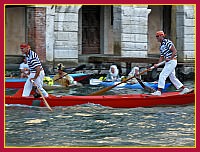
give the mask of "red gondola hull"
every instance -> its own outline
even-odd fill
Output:
[[[95,104],[99,104],[103,106],[106,106],[116,108],[127,108],[146,107],[163,106],[182,105],[193,104],[195,101],[195,96],[194,92],[192,92],[188,94],[180,95],[179,92],[167,92],[169,93],[164,93],[160,96],[154,96],[145,94],[123,95],[117,95],[95,96],[60,96],[58,97],[50,95],[46,100],[51,107],[60,106],[72,106],[91,103]],[[33,106],[45,106],[42,98],[25,97],[21,97],[21,93],[17,92],[14,96],[6,96],[5,99],[5,104],[19,104]]]

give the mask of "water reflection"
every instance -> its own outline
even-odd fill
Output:
[[[99,147],[104,146],[108,147],[113,146],[124,146],[122,147],[131,146],[162,146],[194,146],[194,106],[176,107],[166,107],[144,108],[137,108],[121,109],[105,107],[99,105],[88,104],[82,105],[70,107],[56,107],[53,114],[44,109],[38,108],[40,110],[34,110],[30,113],[28,109],[19,107],[14,110],[10,107],[6,107],[6,145],[9,146],[95,146]]]
[[[183,106],[164,107],[142,108],[113,108],[92,104],[83,104],[85,105],[80,105],[68,107],[55,107],[53,113],[44,108],[18,105],[7,105],[5,109],[5,146],[11,146],[18,147],[22,146],[27,147],[38,147],[55,146],[59,147],[63,146],[68,147],[80,146],[105,147],[114,147],[118,146],[123,147],[144,147],[155,146],[164,147],[181,146],[194,147],[195,143],[194,116],[194,111],[195,107],[193,105]],[[86,95],[99,90],[101,88],[94,86],[86,86],[80,87],[75,87],[63,90],[50,90],[49,93],[58,95]],[[105,93],[108,94],[119,94],[142,93],[148,93],[141,90],[119,89],[113,89]],[[17,90],[7,90],[5,94],[12,94]],[[193,82],[187,82],[186,86],[190,87],[194,86]],[[169,89],[169,91],[174,89],[172,85]]]

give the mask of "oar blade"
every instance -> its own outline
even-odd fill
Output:
[[[49,110],[53,112],[52,108],[51,108],[45,99],[43,99],[46,106]]]
[[[88,95],[91,96],[101,95],[110,90],[115,86],[110,86],[105,88],[104,88],[100,90],[90,94]]]
[[[145,85],[142,81],[142,80],[136,77],[136,78],[139,83],[143,88],[145,90],[151,93],[155,92],[156,90],[155,89]]]
[[[49,110],[53,112],[52,108],[51,108],[45,98],[42,93],[38,87],[34,82],[32,79],[31,83],[32,82],[35,87],[36,85],[37,90],[41,96],[44,102],[44,103]]]

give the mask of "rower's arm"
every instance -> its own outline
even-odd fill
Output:
[[[36,69],[36,73],[33,79],[32,77],[30,80],[31,82],[32,80],[35,81],[39,75],[40,73],[40,66],[38,66],[34,69]]]

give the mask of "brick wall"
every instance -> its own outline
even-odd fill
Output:
[[[36,52],[38,55],[42,63],[46,61],[46,25],[46,8],[40,7],[28,7],[27,10],[27,41],[31,46],[32,50]]]

